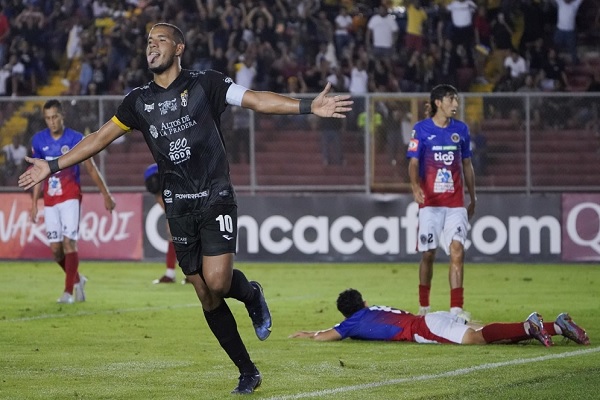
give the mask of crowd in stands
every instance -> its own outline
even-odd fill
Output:
[[[176,24],[185,32],[187,44],[183,59],[183,68],[196,69],[212,68],[227,74],[240,84],[259,90],[270,90],[288,93],[317,92],[330,80],[336,91],[357,94],[369,92],[425,92],[441,82],[454,84],[466,91],[473,82],[491,83],[496,91],[515,91],[530,85],[546,91],[566,90],[569,86],[564,70],[566,64],[576,65],[580,62],[577,39],[599,29],[600,18],[577,18],[582,4],[595,0],[440,0],[369,1],[347,0],[135,0],[119,1],[63,0],[0,0],[0,96],[36,94],[37,88],[47,82],[51,71],[64,70],[65,94],[80,95],[123,94],[149,80],[145,56],[146,34],[154,23],[164,21]],[[598,9],[597,5],[586,9],[586,15]]]

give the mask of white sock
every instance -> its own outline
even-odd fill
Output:
[[[557,335],[562,335],[562,331],[560,327],[557,325],[559,324],[553,323],[555,331],[556,331]]]
[[[170,278],[174,279],[176,277],[175,270],[176,269],[173,269],[167,268],[165,274],[168,278]]]

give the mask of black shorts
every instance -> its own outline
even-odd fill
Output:
[[[172,218],[168,220],[170,230],[179,264],[184,274],[189,275],[200,273],[202,268],[202,256],[213,256],[236,252],[237,232],[237,206],[228,204],[216,204],[199,214],[195,214]]]

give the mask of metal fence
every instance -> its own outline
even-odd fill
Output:
[[[251,193],[268,192],[361,192],[409,192],[405,153],[413,123],[424,117],[427,94],[394,93],[379,93],[355,98],[353,110],[345,120],[322,119],[314,116],[274,116],[254,113],[237,107],[229,107],[222,119],[224,137],[230,157],[232,179],[238,191]],[[591,93],[469,93],[461,94],[460,118],[470,126],[478,191],[538,192],[543,191],[600,191],[600,122],[599,117],[600,95]],[[153,161],[140,132],[131,132],[96,156],[96,161],[112,189],[118,191],[143,190],[143,170]],[[2,147],[11,142],[12,136],[17,135],[27,144],[35,132],[45,128],[40,109],[47,97],[23,97],[0,99],[0,134]],[[66,125],[82,132],[91,132],[111,118],[121,100],[122,96],[82,97],[58,97],[64,103]],[[4,167],[6,161],[4,156],[0,191],[15,191],[16,175]],[[93,186],[90,178],[83,174],[83,186]]]

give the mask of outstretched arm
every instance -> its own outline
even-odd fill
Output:
[[[125,133],[125,131],[112,121],[108,121],[97,131],[87,136],[70,151],[57,159],[58,166],[58,170],[77,164],[93,156],[98,153],[106,147],[113,141]],[[46,178],[50,175],[51,171],[48,161],[40,159],[27,157],[26,161],[34,165],[19,177],[18,186],[26,190],[32,187]]]
[[[335,341],[343,339],[341,336],[335,329],[331,328],[326,330],[320,331],[299,331],[289,336],[289,338],[307,338],[319,341]]]
[[[247,90],[244,95],[242,101],[242,107],[251,109],[257,112],[269,114],[300,114],[302,110],[300,107],[301,100],[271,92]],[[324,89],[310,104],[310,112],[314,114],[322,117],[345,118],[345,113],[349,112],[353,103],[350,99],[350,95],[343,95],[327,96],[331,88],[331,84],[328,82]]]

